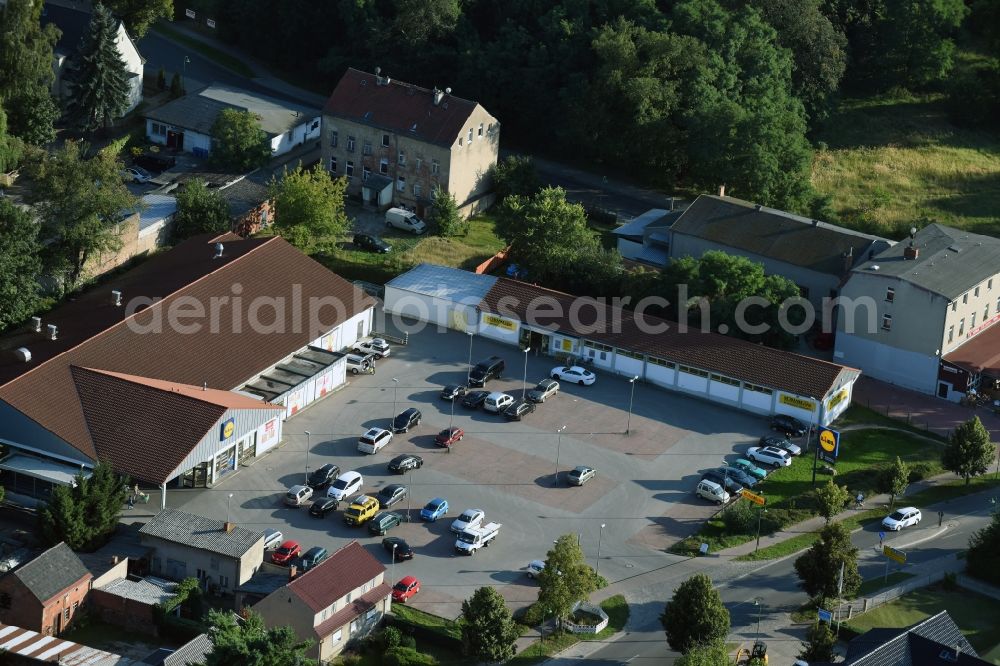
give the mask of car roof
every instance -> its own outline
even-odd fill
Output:
[[[382,428],[376,427],[371,427],[363,434],[366,436],[376,436],[382,432],[388,432]]]
[[[361,474],[356,471],[349,471],[340,475],[337,480],[352,481],[357,478],[361,478]]]
[[[308,486],[302,484],[298,484],[291,487],[288,492],[291,493],[297,493],[306,488],[308,488]]]
[[[374,498],[370,496],[362,494],[355,497],[353,501],[354,504],[362,504],[370,502],[374,500]]]
[[[705,484],[711,486],[722,489],[721,488],[721,486],[717,483],[713,481],[709,480],[702,479],[699,483],[701,484]]]
[[[760,447],[760,451],[777,455],[783,455],[781,454],[787,455],[787,453],[781,449],[776,447],[770,446],[766,446],[764,447]]]
[[[414,454],[401,454],[393,458],[391,462],[401,461],[412,458],[420,458]]]
[[[398,489],[402,488],[404,486],[401,484],[391,484],[382,488],[380,492],[393,491],[393,492]]]
[[[541,560],[531,560],[533,561],[529,562],[529,567],[544,568],[545,566],[545,562]]]
[[[411,575],[408,575],[400,580],[399,582],[407,585],[408,586],[416,582],[417,582],[417,578]]]
[[[445,502],[447,501],[443,498],[439,497],[435,497],[428,502],[428,504],[440,504]]]
[[[912,506],[908,507],[902,507],[896,510],[901,511],[909,512],[912,511],[917,511],[919,510],[915,507]]]
[[[266,528],[264,531],[265,536],[271,536],[275,534],[281,534],[281,531],[271,528]]]
[[[418,412],[417,408],[412,407],[403,411],[400,415],[411,415]]]
[[[508,395],[501,391],[495,391],[490,393],[488,397],[498,397]]]
[[[584,465],[580,465],[575,467],[572,471],[586,471],[591,469],[593,469],[589,467]]]
[[[316,554],[320,552],[324,552],[327,550],[324,548],[319,546],[315,546],[306,551],[305,555],[308,556],[311,554]]]
[[[285,540],[278,548],[291,548],[298,547],[299,543],[294,540]]]
[[[463,511],[462,514],[463,515],[467,513],[483,513],[485,512],[481,509],[475,508],[471,508]]]

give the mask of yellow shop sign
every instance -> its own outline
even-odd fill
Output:
[[[782,394],[779,400],[781,403],[801,409],[811,411],[815,409],[815,403],[812,401],[785,394]]]
[[[490,314],[484,314],[483,319],[484,323],[500,328],[512,331],[517,331],[517,323],[514,321]]]

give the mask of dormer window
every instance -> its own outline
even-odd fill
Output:
[[[885,314],[882,318],[882,323],[881,328],[885,331],[891,331],[892,323],[892,315]]]
[[[895,290],[894,288],[889,287],[886,292],[885,301],[890,303],[894,302]]]

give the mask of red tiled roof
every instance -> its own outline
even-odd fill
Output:
[[[531,309],[533,325],[560,331],[571,335],[646,354],[747,382],[821,400],[832,389],[841,385],[843,375],[860,371],[819,359],[779,350],[731,337],[690,328],[681,333],[676,323],[641,314],[642,327],[633,312],[608,305],[589,297],[578,297],[506,278],[499,278],[478,306],[482,311],[527,321]],[[552,317],[550,309],[538,306],[546,302],[556,304],[561,315]],[[665,330],[653,333],[641,329],[655,326]]]
[[[391,594],[391,586],[387,583],[383,583],[348,604],[342,609],[323,622],[313,628],[318,638],[322,639],[331,634],[337,629],[346,625],[353,619],[362,615]]]
[[[124,410],[89,392],[92,409],[112,410],[113,415],[85,415],[72,368],[88,368],[225,391],[236,388],[262,370],[308,344],[325,330],[372,306],[375,300],[279,238],[247,239],[225,235],[223,258],[215,259],[214,237],[202,236],[187,241],[107,283],[78,296],[43,317],[42,335],[24,328],[0,339],[0,398],[89,457],[105,454],[90,435],[88,419],[112,424]],[[215,331],[203,319],[201,329],[193,333],[164,324],[161,332],[141,332],[160,318],[166,323],[170,309],[186,302],[200,303],[208,314],[213,303],[222,303]],[[302,303],[301,311],[288,305],[272,328],[280,332],[254,331],[250,325],[248,304],[259,298]],[[310,321],[307,304],[314,298],[338,302],[339,308],[327,307],[320,312],[321,327]],[[150,470],[136,468],[133,473],[144,480],[155,476],[159,468],[154,455],[142,455],[133,464],[150,463]],[[149,299],[153,304],[127,317],[128,303],[135,298]],[[129,382],[130,390],[163,397],[163,391]],[[33,356],[29,363],[17,360],[11,350],[25,346]],[[111,289],[121,290],[126,307],[116,307],[111,301]],[[48,340],[43,326],[50,323],[58,325],[58,340]],[[265,309],[257,314],[261,323],[271,323],[271,310]],[[239,316],[233,316],[235,296],[242,298]],[[86,383],[92,387],[97,380],[88,376]]]
[[[433,91],[406,83],[390,79],[388,84],[379,85],[376,75],[350,68],[346,71],[324,107],[324,113],[359,123],[411,136],[427,142],[450,147],[457,139],[478,103],[447,94],[437,106],[433,102]]]
[[[288,583],[288,588],[314,612],[319,612],[352,590],[357,588],[374,579],[380,574],[385,572],[385,567],[357,542],[354,541],[339,550],[319,565]]]
[[[955,350],[944,356],[944,360],[951,363],[976,373],[984,372],[996,377],[1000,376],[1000,322],[979,334]]]

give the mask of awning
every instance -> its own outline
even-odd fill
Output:
[[[945,356],[943,360],[974,373],[985,373],[993,376],[1000,377],[1000,322],[976,336],[971,340]]]
[[[42,480],[67,486],[75,485],[74,477],[82,471],[85,478],[89,478],[91,471],[85,468],[79,468],[25,455],[15,454],[9,456],[0,462],[0,468],[33,477]]]

